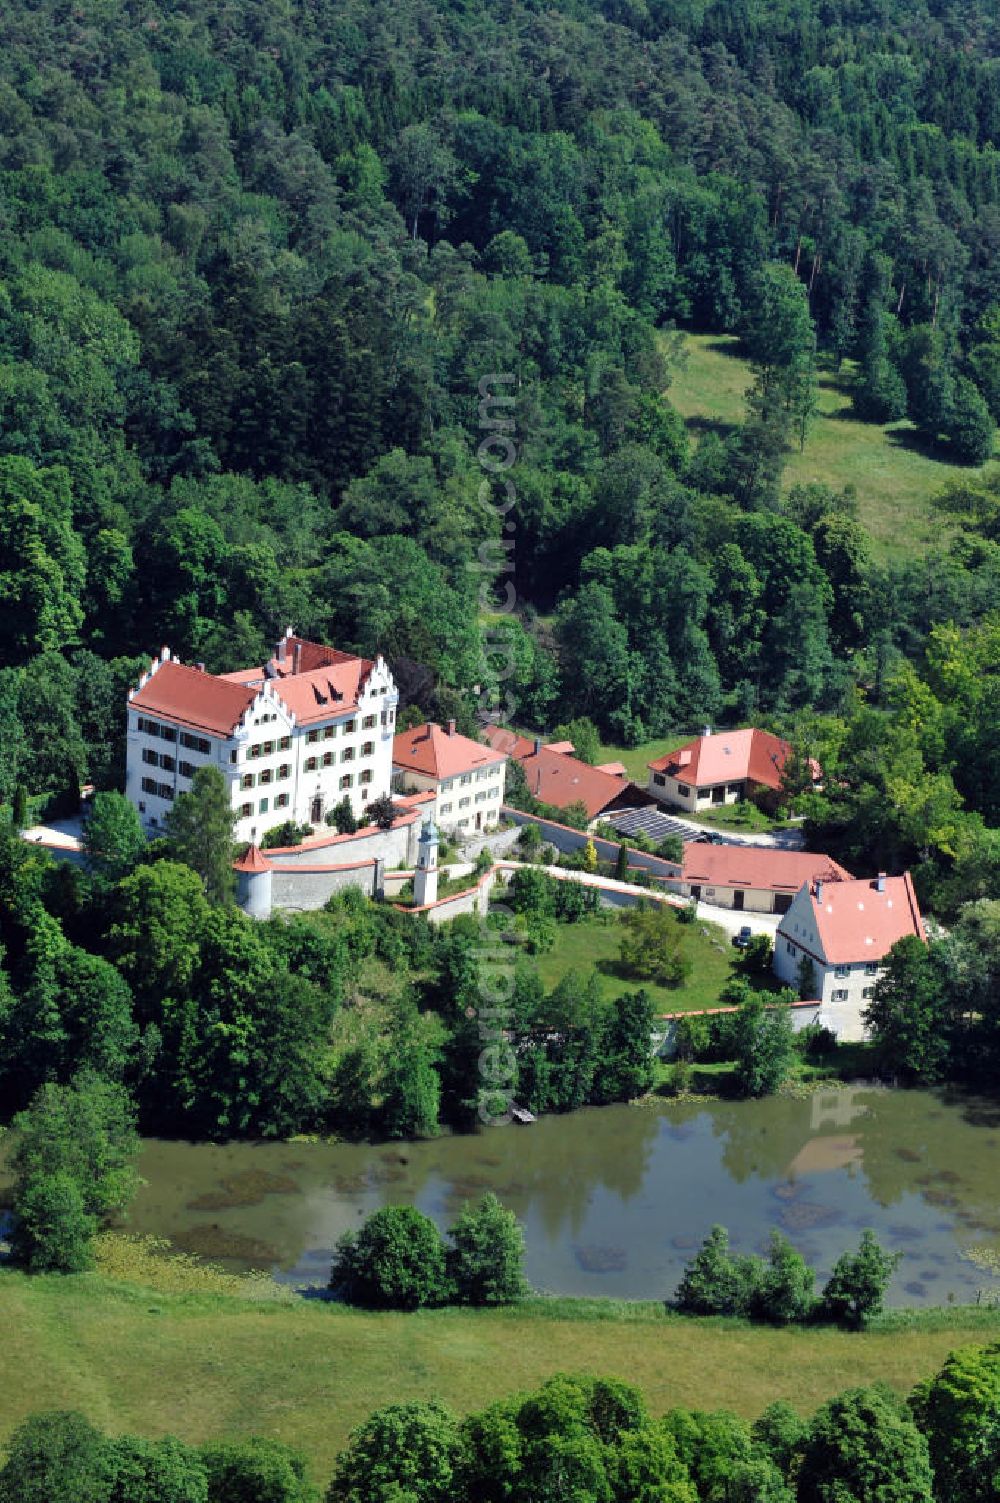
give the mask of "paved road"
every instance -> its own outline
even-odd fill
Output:
[[[734,937],[744,925],[749,925],[754,934],[765,933],[773,938],[780,920],[780,915],[775,914],[740,911],[699,902],[697,911],[699,919],[719,925],[730,935]]]

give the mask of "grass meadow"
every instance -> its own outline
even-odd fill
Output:
[[[619,1376],[639,1385],[656,1415],[674,1406],[728,1407],[751,1418],[777,1397],[806,1413],[839,1389],[880,1378],[903,1392],[936,1369],[952,1347],[1000,1339],[1000,1311],[973,1308],[890,1318],[883,1329],[858,1335],[825,1328],[776,1329],[669,1316],[660,1305],[540,1300],[511,1311],[437,1311],[411,1315],[366,1313],[316,1301],[253,1302],[226,1294],[170,1293],[107,1281],[99,1274],[32,1277],[0,1271],[0,1310],[5,1336],[6,1381],[0,1406],[0,1443],[27,1414],[44,1408],[76,1408],[110,1431],[131,1431],[153,1436],[171,1432],[192,1443],[256,1432],[296,1444],[310,1457],[315,1480],[324,1484],[351,1429],[377,1405],[436,1396],[461,1413],[535,1385],[559,1370]]]
[[[851,369],[848,362],[838,376],[826,369],[819,374],[818,409],[802,452],[790,450],[784,476],[784,488],[816,481],[838,490],[853,484],[858,496],[859,516],[881,558],[912,558],[942,544],[942,520],[931,505],[932,499],[950,479],[970,474],[966,468],[949,464],[926,449],[908,420],[883,427],[853,419],[849,389]],[[744,394],[752,382],[751,366],[739,356],[739,340],[733,336],[688,335],[684,344],[684,362],[675,368],[668,395],[695,435],[712,430],[725,434],[742,420],[744,413]]]

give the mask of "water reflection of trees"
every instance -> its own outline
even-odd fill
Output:
[[[712,1103],[706,1107],[714,1134],[723,1140],[721,1163],[732,1180],[739,1185],[755,1177],[773,1181],[796,1176],[796,1162],[836,1169],[844,1167],[861,1174],[870,1198],[883,1209],[899,1203],[907,1194],[920,1194],[926,1203],[968,1224],[1000,1235],[1000,1205],[996,1189],[1000,1159],[1000,1115],[995,1104],[923,1091],[846,1090],[831,1097],[828,1111],[813,1097],[797,1098],[776,1097],[754,1102]]]
[[[495,1186],[499,1197],[516,1209],[520,1205],[535,1212],[550,1239],[568,1231],[577,1234],[583,1227],[595,1190],[601,1188],[626,1202],[640,1192],[646,1177],[659,1126],[658,1113],[641,1108],[613,1107],[582,1111],[514,1131],[509,1174]]]
[[[798,1174],[813,1181],[806,1199],[822,1201],[822,1168],[838,1171],[858,1151],[856,1169],[873,1201],[885,1209],[914,1193],[967,1231],[969,1241],[1000,1241],[1000,1206],[997,1194],[1000,1130],[995,1104],[919,1091],[865,1091],[799,1099],[778,1097],[759,1102],[671,1103],[661,1108],[606,1107],[543,1119],[531,1127],[506,1126],[469,1136],[384,1145],[282,1144],[187,1145],[146,1142],[141,1169],[147,1182],[136,1203],[132,1229],[171,1236],[204,1222],[274,1243],[288,1267],[308,1248],[319,1248],[380,1203],[418,1203],[445,1225],[462,1206],[490,1190],[553,1241],[579,1238],[597,1195],[627,1203],[639,1196],[690,1196],[692,1183],[719,1184],[721,1203],[712,1209],[712,1219],[727,1220],[724,1192],[713,1160],[736,1186],[755,1180],[774,1185]],[[230,1207],[199,1211],[192,1204],[223,1185],[240,1191],[249,1173],[260,1179],[262,1170],[295,1188],[248,1202],[237,1193]],[[680,1181],[670,1166],[672,1155],[685,1162]],[[600,1219],[612,1225],[606,1206]]]

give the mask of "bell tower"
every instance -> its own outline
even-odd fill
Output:
[[[438,867],[437,860],[439,835],[432,818],[428,818],[423,824],[419,838],[417,860],[414,878],[414,906],[421,907],[433,903],[437,900],[438,878]]]

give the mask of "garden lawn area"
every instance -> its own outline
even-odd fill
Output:
[[[789,823],[781,819],[772,819],[751,802],[742,800],[736,804],[724,805],[700,810],[695,814],[687,815],[679,810],[679,814],[695,823],[711,828],[729,829],[751,833],[767,832],[789,828]]]
[[[225,1294],[177,1294],[106,1282],[99,1274],[33,1277],[6,1270],[0,1273],[0,1303],[8,1378],[0,1399],[0,1444],[30,1412],[48,1408],[75,1408],[106,1429],[154,1436],[171,1433],[190,1443],[257,1433],[295,1444],[309,1456],[314,1480],[326,1488],[335,1455],[353,1427],[378,1405],[436,1398],[463,1412],[533,1386],[559,1370],[609,1375],[637,1383],[657,1416],[676,1404],[711,1409],[725,1405],[751,1418],[779,1397],[806,1413],[840,1389],[882,1378],[904,1393],[938,1368],[949,1349],[1000,1338],[1000,1312],[974,1308],[895,1317],[888,1331],[856,1334],[824,1328],[776,1329],[668,1316],[656,1303],[628,1305],[581,1301],[534,1302],[512,1311],[449,1310],[412,1315],[368,1313],[313,1301],[256,1304]]]
[[[622,748],[609,743],[601,743],[599,762],[621,761],[625,766],[630,779],[643,787],[647,785],[649,778],[648,763],[661,757],[683,745],[693,737],[679,732],[645,742],[631,748]]]
[[[924,450],[908,420],[884,427],[856,421],[851,415],[848,364],[839,376],[821,370],[818,385],[818,408],[803,451],[790,450],[784,476],[784,488],[816,481],[838,490],[853,484],[858,496],[859,515],[880,557],[912,557],[941,546],[945,529],[930,500],[949,480],[979,472],[945,462]],[[745,391],[753,382],[749,364],[738,355],[739,341],[733,336],[691,335],[685,340],[686,364],[675,369],[668,396],[695,435],[712,429],[724,433],[743,420]]]
[[[569,970],[596,971],[604,999],[613,1000],[625,991],[636,991],[642,986],[651,994],[657,1013],[701,1010],[717,1006],[719,991],[732,976],[732,962],[738,955],[724,930],[719,926],[698,921],[689,925],[674,917],[682,955],[693,962],[691,974],[683,984],[675,988],[633,978],[620,969],[619,958],[621,933],[616,912],[606,912],[572,924],[555,924],[555,944],[551,950],[535,957],[544,985],[551,990]]]

